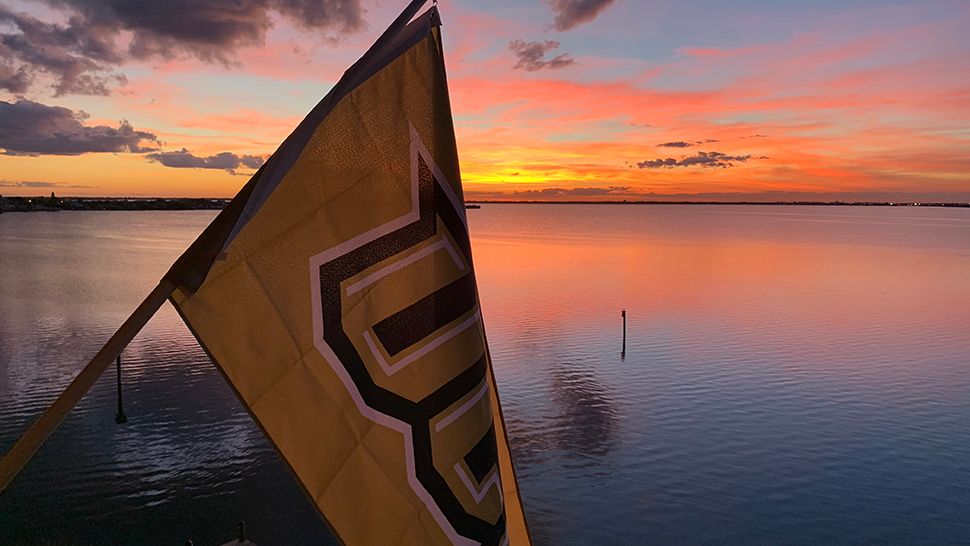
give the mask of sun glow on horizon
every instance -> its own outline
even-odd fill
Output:
[[[732,8],[711,2],[661,3],[649,9],[668,22],[644,27],[646,4],[615,2],[590,18],[552,29],[547,5],[498,2],[487,10],[468,2],[441,1],[451,97],[466,195],[478,199],[630,200],[660,198],[797,195],[883,199],[970,200],[970,131],[970,44],[961,38],[970,19],[970,6],[948,2],[879,4],[849,7],[825,2],[813,9],[770,4]],[[57,194],[87,196],[227,197],[233,195],[272,152],[394,15],[391,6],[368,6],[368,29],[346,34],[337,42],[313,39],[290,19],[275,15],[262,43],[182,44],[178,52],[123,56],[113,64],[101,59],[91,78],[123,74],[127,81],[104,79],[105,93],[85,91],[81,80],[69,92],[53,93],[49,86],[59,82],[54,67],[30,67],[23,56],[0,62],[0,150],[0,193],[10,195]],[[19,0],[9,14],[64,23],[47,9]],[[699,12],[724,21],[716,31],[689,16]],[[80,140],[65,149],[43,126]],[[0,12],[0,22],[38,41],[14,20]],[[19,69],[34,76],[31,85],[12,79]],[[135,141],[128,130],[148,135]]]

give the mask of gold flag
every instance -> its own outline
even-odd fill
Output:
[[[287,463],[339,539],[346,544],[529,544],[485,338],[470,248],[442,50],[438,13],[435,6],[409,23],[425,0],[415,0],[312,112],[165,276],[177,286],[170,300]]]

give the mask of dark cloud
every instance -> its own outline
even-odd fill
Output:
[[[4,67],[0,67],[0,88],[16,93],[23,93],[38,73],[45,73],[53,79],[53,89],[56,96],[68,94],[105,95],[116,85],[125,83],[124,76],[114,72],[111,64],[121,62],[121,56],[115,51],[113,43],[98,35],[96,28],[87,28],[76,18],[72,18],[67,25],[45,23],[29,15],[14,12],[0,5],[0,23],[4,23],[14,31],[0,34],[0,54],[5,61]],[[3,77],[5,72],[15,74],[12,78]]]
[[[705,139],[691,142],[683,141],[678,141],[668,142],[657,144],[658,147],[664,147],[683,148],[690,147],[696,145],[708,143],[715,143],[719,141],[715,139]]]
[[[93,152],[144,152],[157,149],[158,137],[151,132],[135,130],[127,121],[122,121],[117,128],[101,125],[94,126],[84,125],[88,115],[82,111],[75,112],[67,108],[46,105],[26,100],[13,103],[0,101],[0,150],[3,155],[76,155]]]
[[[5,47],[0,42],[0,90],[5,90],[17,94],[23,94],[28,88],[31,81],[30,76],[24,66],[16,66],[8,60],[11,56]]]
[[[559,42],[550,40],[526,42],[520,39],[509,41],[509,49],[517,56],[517,62],[513,68],[529,71],[537,71],[543,69],[557,69],[575,64],[575,60],[569,54],[563,53],[549,59],[545,59],[546,55],[560,46]]]
[[[613,3],[613,0],[547,0],[552,7],[555,13],[554,28],[560,31],[567,31],[583,23],[589,22],[593,20],[603,11]]]
[[[0,5],[0,71],[0,89],[22,94],[37,74],[48,74],[54,81],[55,95],[74,94],[105,95],[114,87],[124,82],[124,76],[114,72],[118,65],[133,59],[195,57],[207,62],[232,63],[237,48],[263,44],[275,13],[303,29],[332,38],[364,28],[363,11],[358,0],[42,0],[63,14],[63,23],[48,23]]]
[[[188,53],[205,60],[227,61],[235,49],[245,46],[262,44],[268,30],[272,25],[271,13],[276,13],[304,29],[330,32],[338,35],[359,30],[364,27],[363,12],[359,0],[209,0],[202,2],[195,0],[46,0],[51,4],[75,14],[81,20],[100,29],[102,33],[132,32],[132,39],[128,45],[128,53],[135,58],[145,58],[153,56],[170,57],[177,53]]]
[[[184,148],[178,151],[170,152],[159,152],[148,154],[146,157],[167,167],[178,168],[221,169],[235,174],[235,169],[244,167],[257,170],[265,161],[262,157],[250,155],[239,155],[229,152],[224,152],[206,157],[194,155]]]
[[[668,168],[698,166],[710,168],[726,168],[734,166],[734,163],[738,163],[745,162],[751,159],[751,155],[734,156],[725,154],[720,152],[705,152],[701,151],[694,155],[685,157],[679,160],[671,158],[647,160],[636,163],[640,169],[651,168]]]

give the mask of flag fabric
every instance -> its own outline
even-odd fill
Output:
[[[425,0],[415,0],[309,115],[165,276],[177,286],[170,300],[292,471],[340,541],[346,544],[529,544],[486,342],[472,260],[442,51],[439,16],[435,6],[414,19]]]

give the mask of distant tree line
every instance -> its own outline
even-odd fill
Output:
[[[132,211],[149,210],[220,210],[228,204],[229,199],[199,198],[97,198],[77,197],[59,198],[52,192],[50,196],[24,197],[5,197],[0,194],[0,212],[36,212],[70,210]]]

